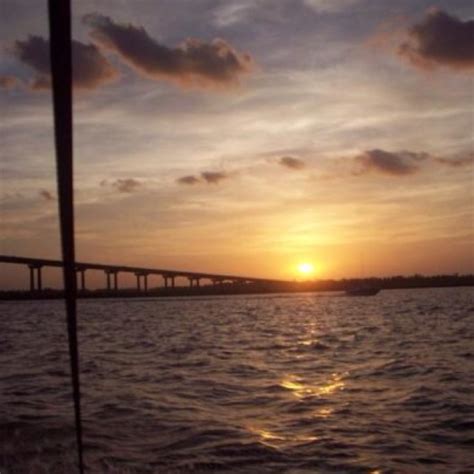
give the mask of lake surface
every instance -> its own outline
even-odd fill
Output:
[[[375,297],[361,298],[315,294],[306,294],[174,299],[81,300],[79,306],[85,460],[89,472],[132,473],[228,472],[233,473],[471,473],[474,469],[474,296],[472,288],[384,291]],[[62,301],[0,303],[0,473],[73,473],[76,457],[64,310]]]

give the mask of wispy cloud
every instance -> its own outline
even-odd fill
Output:
[[[357,169],[353,173],[359,175],[374,171],[383,174],[395,176],[404,176],[416,173],[419,169],[419,162],[427,158],[427,155],[423,153],[403,152],[390,152],[379,149],[365,151],[365,152],[355,157],[354,160],[357,165]]]
[[[306,166],[304,161],[298,158],[297,158],[290,156],[283,156],[285,157],[281,157],[278,161],[278,164],[289,169],[294,170],[300,170],[304,168]]]
[[[49,191],[44,189],[41,189],[39,192],[39,196],[46,201],[54,201],[55,199],[54,195]]]
[[[439,9],[431,9],[420,23],[413,25],[408,32],[410,38],[400,45],[398,52],[414,66],[425,69],[432,69],[438,66],[445,66],[459,70],[474,68],[474,49],[473,45],[474,35],[474,20],[463,21]]]
[[[16,77],[9,75],[0,75],[0,89],[11,89],[13,88],[17,85],[18,81]]]
[[[120,178],[112,181],[104,180],[99,183],[103,187],[109,186],[121,193],[131,193],[136,192],[139,188],[143,186],[143,182],[133,178]]]
[[[211,86],[226,87],[237,84],[241,76],[248,73],[252,70],[253,62],[250,55],[238,51],[225,40],[217,39],[207,42],[196,39],[188,39],[176,47],[172,48],[162,44],[150,36],[144,28],[130,24],[122,24],[116,22],[109,17],[95,13],[86,15],[83,19],[84,23],[91,28],[90,35],[94,42],[101,47],[115,53],[136,71],[147,78],[155,80],[161,80],[165,79],[186,87],[207,87]]]
[[[197,177],[193,175],[186,175],[188,176],[184,176],[177,179],[177,183],[180,184],[187,185],[191,185],[198,184],[200,181],[201,180]]]
[[[467,166],[474,164],[474,154],[470,152],[461,153],[454,156],[446,156],[442,157],[423,152],[415,152],[407,151],[391,152],[379,149],[373,149],[356,156],[353,159],[357,167],[353,172],[354,175],[361,175],[372,171],[387,175],[400,176],[412,175],[420,171],[423,163],[432,164],[456,168]]]
[[[229,176],[227,173],[223,172],[201,172],[201,177],[206,183],[211,184],[216,184],[228,178]]]
[[[458,168],[466,166],[473,165],[474,163],[474,152],[467,152],[469,153],[462,154],[449,158],[443,157],[439,157],[435,158],[436,162],[454,168]]]
[[[188,175],[181,177],[176,180],[178,184],[185,185],[195,185],[200,183],[213,184],[217,184],[224,180],[229,178],[228,174],[224,172],[219,172],[203,171],[199,176],[193,175]]]
[[[86,44],[73,40],[72,44],[73,62],[73,84],[76,88],[83,89],[93,89],[114,80],[118,75],[117,71],[94,44]],[[35,90],[47,89],[51,87],[50,80],[50,48],[49,41],[39,36],[29,36],[25,41],[17,40],[14,44],[12,51],[13,55],[19,60],[34,70],[36,74],[31,83],[31,88]]]
[[[303,0],[304,4],[313,9],[318,13],[335,13],[343,10],[355,4],[360,2],[360,0]]]

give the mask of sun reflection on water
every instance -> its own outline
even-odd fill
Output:
[[[289,447],[318,440],[317,436],[302,434],[284,434],[273,432],[269,430],[254,426],[247,426],[247,430],[259,438],[259,442],[268,446],[275,448],[282,448]]]
[[[283,379],[280,386],[293,392],[296,397],[301,398],[320,396],[328,396],[339,390],[341,390],[346,386],[342,379],[342,375],[340,374],[333,373],[329,381],[323,385],[320,386],[304,383],[301,378],[295,375],[290,375]]]
[[[322,408],[314,412],[314,416],[320,418],[327,418],[332,415],[332,414],[334,411],[334,409],[330,408]]]

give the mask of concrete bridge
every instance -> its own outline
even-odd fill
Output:
[[[76,262],[78,290],[86,290],[86,270],[99,270],[104,272],[106,279],[106,287],[108,291],[115,291],[119,290],[118,273],[130,273],[136,276],[137,291],[148,292],[148,276],[157,275],[163,277],[163,288],[175,288],[176,277],[188,278],[189,288],[200,287],[201,281],[206,280],[216,287],[229,283],[236,285],[263,284],[280,284],[289,283],[282,280],[276,280],[232,275],[214,274],[166,269],[125,266],[121,265],[111,265],[95,263]],[[63,262],[59,260],[19,257],[0,255],[0,263],[15,264],[27,266],[30,272],[30,291],[42,291],[42,268],[47,267],[63,267]]]

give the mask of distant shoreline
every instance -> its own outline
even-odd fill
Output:
[[[152,288],[145,292],[130,288],[131,289],[106,290],[102,289],[78,291],[78,298],[84,299],[89,298],[109,298],[168,297],[217,296],[253,294],[289,293],[312,292],[344,292],[348,289],[362,285],[369,285],[383,290],[398,289],[411,289],[457,287],[474,287],[474,275],[449,275],[427,276],[416,275],[409,277],[400,276],[383,278],[329,280],[322,280],[307,282],[297,282],[270,284],[234,285],[230,284],[217,287],[210,285],[204,285],[196,288],[183,286],[172,288]],[[39,291],[17,290],[8,290],[0,291],[0,301],[56,299],[63,298],[63,291],[58,289],[46,289]]]

